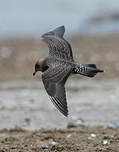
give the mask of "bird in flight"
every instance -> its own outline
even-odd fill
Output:
[[[42,38],[44,42],[48,45],[49,51],[49,56],[44,59],[38,60],[35,65],[35,72],[32,74],[35,75],[37,71],[41,71],[42,73],[42,80],[45,88],[51,100],[56,107],[63,115],[67,117],[68,115],[68,110],[66,97],[65,88],[65,84],[68,78],[71,74],[80,74],[89,77],[93,77],[99,72],[103,72],[103,70],[98,69],[95,64],[78,64],[74,61],[73,56],[72,49],[69,43],[65,40],[63,36],[65,31],[65,27],[63,26],[61,26],[53,30],[42,35]]]

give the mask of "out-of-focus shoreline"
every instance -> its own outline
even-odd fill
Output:
[[[45,58],[48,54],[48,49],[46,45],[40,39],[36,38],[31,38],[27,39],[15,38],[17,39],[12,39],[0,40],[0,62],[1,60],[0,68],[1,72],[0,77],[0,81],[25,79],[23,80],[33,79],[32,74],[34,70],[34,65],[36,61],[40,58]],[[65,37],[70,43],[72,47],[74,58],[78,63],[92,63],[96,64],[99,68],[104,70],[105,71],[103,74],[97,75],[95,79],[104,79],[117,79],[119,74],[119,49],[118,51],[119,45],[119,35],[107,35],[105,36],[96,36],[92,37],[86,36],[85,37],[73,36],[69,38]],[[74,78],[83,78],[78,76],[77,76]]]

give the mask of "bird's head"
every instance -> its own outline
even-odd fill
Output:
[[[35,73],[34,71],[33,75],[34,77],[37,71],[42,71],[43,59],[41,59],[37,61],[35,65]]]

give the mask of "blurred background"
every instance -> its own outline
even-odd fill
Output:
[[[10,0],[0,0],[0,123],[0,128],[11,128],[17,126],[29,129],[38,129],[42,127],[65,127],[70,122],[74,122],[79,124],[94,125],[112,125],[118,126],[119,124],[118,110],[119,104],[118,100],[119,96],[119,40],[119,0],[113,0],[108,1],[102,0],[89,0],[85,1],[81,0],[76,1],[70,0],[55,0],[49,1],[35,0]],[[48,47],[41,41],[40,36],[44,33],[64,24],[66,30],[65,37],[70,43],[72,47],[75,60],[79,63],[93,63],[105,71],[103,74],[99,74],[94,78],[92,79],[80,76],[72,76],[66,85],[68,105],[70,114],[69,119],[64,118],[54,107],[50,101],[44,89],[41,79],[41,73],[37,73],[36,77],[31,76],[34,71],[34,63],[40,58],[46,57],[48,54]]]

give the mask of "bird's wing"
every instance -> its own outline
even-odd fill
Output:
[[[63,26],[61,26],[59,27],[54,30],[44,34],[45,35],[42,35],[43,40],[48,44],[49,50],[49,56],[58,58],[72,61],[73,60],[73,56],[71,47],[70,45],[63,37],[65,31],[65,27]]]
[[[61,69],[60,68],[58,65],[55,69],[48,69],[47,71],[42,74],[42,78],[44,86],[51,100],[56,107],[64,116],[68,116],[68,111],[66,98],[65,87],[64,88],[65,83],[71,72],[71,66],[66,67]]]

